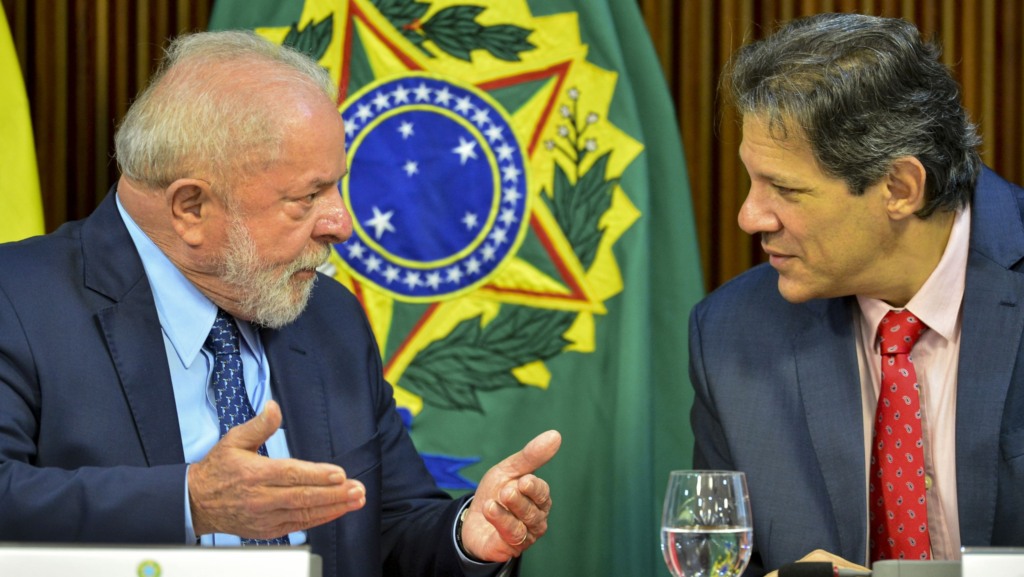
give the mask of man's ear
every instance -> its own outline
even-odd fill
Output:
[[[166,195],[170,205],[173,226],[176,232],[185,243],[193,247],[201,245],[209,229],[211,218],[216,210],[216,204],[209,181],[190,178],[182,178],[171,183],[166,190]]]
[[[884,179],[887,193],[886,205],[891,217],[897,220],[908,218],[924,207],[927,201],[926,194],[926,171],[920,160],[912,156],[897,158],[893,163],[888,174]]]

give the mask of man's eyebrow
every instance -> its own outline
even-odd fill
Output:
[[[316,188],[323,188],[336,185],[340,179],[318,178],[312,178],[308,183],[309,186]]]

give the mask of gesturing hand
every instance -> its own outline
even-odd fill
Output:
[[[554,456],[560,447],[561,435],[553,430],[538,435],[522,449],[491,468],[482,478],[462,525],[462,543],[468,554],[481,561],[504,562],[521,554],[547,531],[547,519],[551,506],[550,489],[546,482],[532,474]]]
[[[348,479],[343,468],[327,463],[314,463],[293,459],[269,459],[258,455],[257,450],[281,425],[281,413],[278,404],[270,400],[261,414],[249,421],[230,430],[209,452],[202,460],[191,465],[188,472],[188,482],[193,524],[196,535],[218,532],[237,535],[244,538],[273,538],[326,523],[365,505],[365,488],[359,481]]]

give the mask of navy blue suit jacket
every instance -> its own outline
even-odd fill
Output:
[[[151,289],[139,258],[110,194],[90,218],[63,226],[52,234],[0,247],[0,541],[143,543],[183,544],[185,464],[166,354]],[[437,489],[400,422],[389,385],[383,380],[379,351],[357,300],[339,284],[323,276],[314,287],[307,310],[291,326],[261,332],[272,373],[271,391],[281,407],[291,456],[304,460],[336,463],[367,486],[367,506],[307,532],[313,551],[323,557],[324,576],[427,575],[462,575],[451,533],[460,504]]]
[[[748,575],[758,575],[820,548],[867,565],[867,515],[861,390],[856,353],[854,320],[857,306],[854,296],[790,304],[779,295],[776,270],[762,264],[726,284],[693,309],[690,321],[690,377],[696,393],[691,419],[695,437],[694,467],[745,471],[748,480],[755,534],[755,552]],[[963,546],[1024,545],[1024,259],[1024,191],[986,169],[980,178],[972,203],[970,247],[962,312],[961,350],[957,380],[956,449],[957,490],[961,538]]]

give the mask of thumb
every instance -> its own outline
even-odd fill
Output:
[[[501,464],[502,468],[508,471],[514,476],[520,476],[532,473],[548,462],[557,452],[561,443],[561,434],[555,430],[549,430],[535,437],[521,450],[505,459]]]
[[[271,400],[266,403],[263,412],[247,422],[234,427],[226,433],[220,442],[226,446],[243,449],[255,452],[262,445],[279,429],[282,419],[280,408],[276,402]]]

